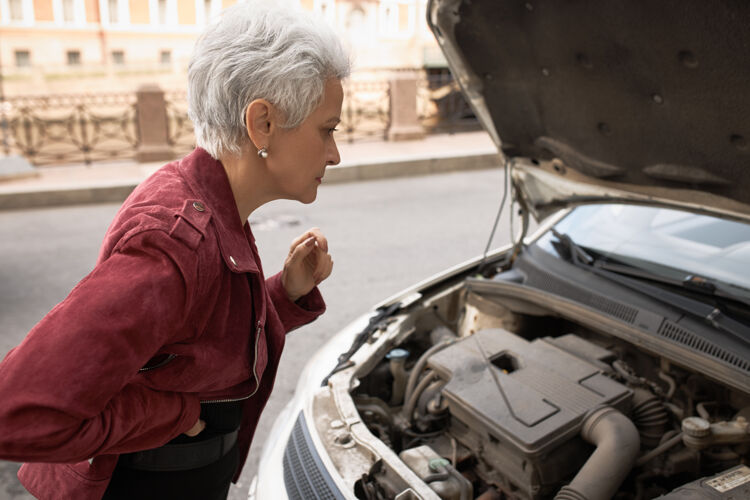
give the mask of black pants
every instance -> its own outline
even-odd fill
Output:
[[[117,466],[102,500],[226,500],[232,479],[239,464],[239,455],[237,443],[224,457],[217,461],[201,468],[182,471],[164,472],[143,471]]]

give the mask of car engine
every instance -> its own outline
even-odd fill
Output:
[[[483,455],[499,476],[521,478],[529,498],[535,492],[550,493],[555,486],[578,469],[589,454],[585,442],[578,437],[589,413],[603,406],[626,411],[632,400],[632,390],[603,374],[596,366],[573,354],[576,350],[566,351],[564,347],[581,348],[583,352],[597,351],[596,347],[574,336],[565,336],[559,344],[552,338],[542,338],[529,342],[503,329],[485,329],[444,349],[430,357],[426,368],[434,370],[437,378],[448,381],[442,389],[442,395],[452,416],[450,431],[460,441],[475,449],[483,449]],[[629,454],[637,451],[638,435],[632,424],[633,442],[621,443],[620,449],[629,446]],[[597,355],[606,358],[607,352],[602,350]],[[592,418],[605,418],[599,413],[594,413]],[[616,449],[618,455],[626,450]]]
[[[458,305],[436,302],[415,321],[414,332],[393,348],[366,377],[361,378],[352,396],[366,427],[396,453],[442,499],[545,499],[568,500],[674,498],[750,498],[750,469],[744,465],[750,457],[750,397],[626,341],[567,319],[501,303],[481,295],[463,290]],[[365,500],[400,498],[401,489],[383,467],[375,467],[356,484],[355,493]]]

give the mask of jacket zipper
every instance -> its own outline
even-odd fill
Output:
[[[260,321],[258,321],[256,331],[256,336],[254,348],[253,372],[253,376],[256,382],[256,386],[254,390],[248,395],[243,397],[238,398],[234,398],[215,400],[205,401],[201,401],[202,404],[227,403],[241,401],[251,398],[259,389],[259,380],[256,372],[256,368],[258,348],[258,342],[260,334],[262,329],[262,325]]]
[[[155,365],[151,366],[144,367],[139,369],[139,372],[144,372],[152,370],[164,366],[173,360],[176,356],[175,354],[169,354],[166,359]]]

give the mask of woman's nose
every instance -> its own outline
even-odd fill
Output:
[[[340,163],[340,155],[335,140],[332,141],[332,147],[329,149],[326,164],[329,165],[336,165]]]

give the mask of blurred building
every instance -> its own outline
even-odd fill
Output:
[[[237,0],[0,0],[0,65],[5,95],[132,90],[141,83],[157,83],[166,88],[183,88],[186,69],[194,41],[208,21]],[[426,0],[291,0],[324,17],[341,35],[353,51],[356,70],[411,68],[445,68],[445,63],[426,24]]]
[[[380,68],[420,68],[426,66],[445,65],[436,43],[426,24],[426,0],[300,0],[303,6],[319,13],[333,26],[349,44],[353,50],[356,67],[361,69]]]

